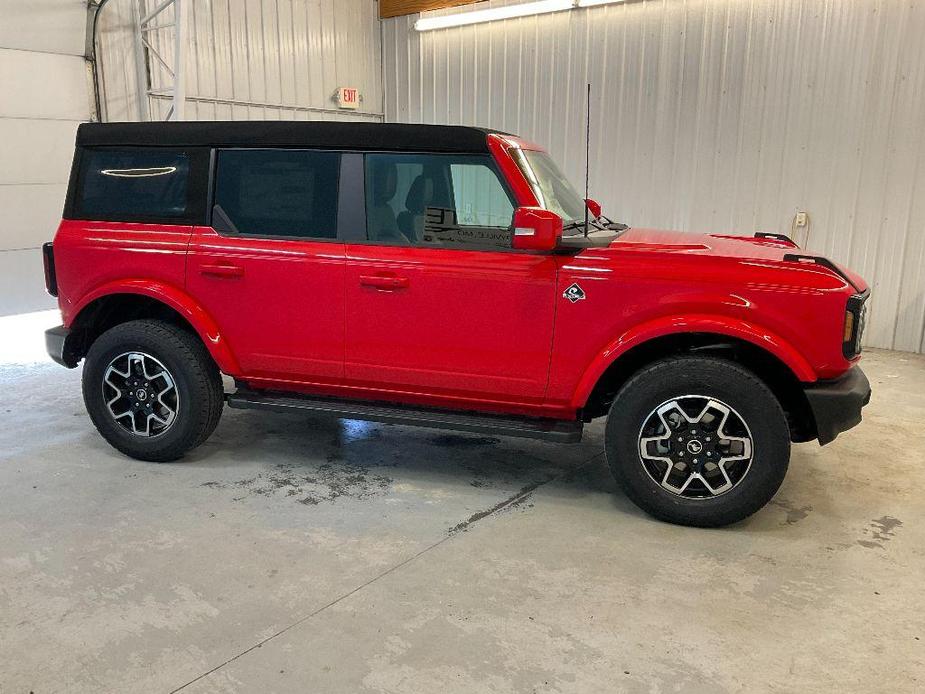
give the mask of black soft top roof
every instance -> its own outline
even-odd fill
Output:
[[[461,126],[321,121],[192,121],[194,122],[85,123],[78,126],[77,146],[154,146],[177,147],[202,146],[247,147],[314,147],[327,149],[421,151],[483,154],[488,152],[486,137],[492,130]]]

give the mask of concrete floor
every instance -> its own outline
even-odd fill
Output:
[[[227,410],[212,440],[181,463],[158,465],[126,459],[107,446],[91,427],[79,396],[79,373],[45,363],[0,367],[0,692],[441,692],[914,692],[925,688],[925,436],[925,358],[871,350],[864,362],[876,390],[863,424],[823,450],[815,444],[796,446],[787,482],[769,507],[735,528],[709,531],[670,526],[648,519],[614,490],[601,455],[601,425],[592,426],[582,444],[570,447],[311,417]]]

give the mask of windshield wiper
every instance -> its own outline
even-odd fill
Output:
[[[574,221],[563,225],[563,233],[573,230],[585,230],[585,222],[582,220],[576,220]],[[611,229],[611,227],[603,225],[596,219],[589,220],[589,231],[601,231]],[[613,230],[621,230],[614,227]]]
[[[629,228],[629,225],[623,223],[615,222],[607,217],[603,215],[598,217],[598,221],[603,220],[604,228],[615,231],[623,231]]]
[[[563,226],[563,232],[564,232],[576,229],[584,230],[585,226],[585,222],[582,220],[575,220],[575,221],[568,223]],[[605,227],[600,224],[597,220],[589,220],[590,230],[597,231],[603,230]]]

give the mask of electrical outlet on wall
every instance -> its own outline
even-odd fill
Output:
[[[798,228],[805,228],[808,224],[808,212],[801,211],[796,213],[794,220],[794,226]]]

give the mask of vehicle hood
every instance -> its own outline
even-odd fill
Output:
[[[629,228],[615,239],[610,246],[614,250],[695,255],[757,261],[769,261],[787,264],[813,263],[812,258],[825,258],[821,254],[794,246],[787,241],[771,238],[696,233],[646,228]],[[833,263],[844,276],[860,291],[867,289],[867,285],[859,275],[837,264]],[[785,255],[805,256],[805,260],[785,260]],[[819,266],[820,271],[833,271]]]

